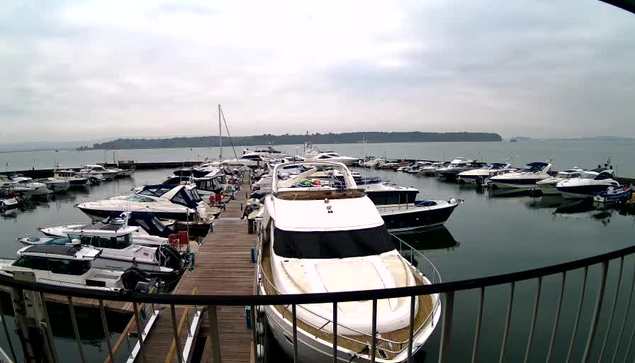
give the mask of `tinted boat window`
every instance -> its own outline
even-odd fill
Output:
[[[278,256],[292,258],[336,258],[359,257],[379,254],[393,250],[394,248],[391,241],[391,237],[384,225],[368,229],[324,232],[308,232],[286,231],[276,228],[274,234],[274,251]]]

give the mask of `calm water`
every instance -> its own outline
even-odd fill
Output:
[[[357,144],[316,145],[321,149],[334,150],[343,154],[358,157],[373,155],[379,157],[385,155],[390,158],[420,158],[440,160],[447,160],[459,156],[493,162],[511,160],[514,165],[523,165],[529,162],[552,159],[556,169],[566,169],[574,166],[594,167],[610,158],[621,176],[635,176],[635,165],[632,161],[632,152],[635,148],[635,142],[631,141],[602,142],[596,141],[532,141],[506,142],[411,143]],[[34,168],[53,168],[57,163],[62,167],[78,167],[82,165],[107,161],[113,162],[113,151],[94,150],[81,152],[60,150],[59,152],[51,151],[8,153],[0,153],[0,170],[22,170]],[[206,158],[218,158],[218,148],[181,148],[175,149],[119,150],[115,151],[115,160],[135,160],[139,162],[180,161],[202,160]],[[302,145],[282,145],[275,148],[291,154],[304,152]],[[225,147],[222,154],[226,158],[233,157],[232,148]],[[243,147],[235,147],[238,155],[242,153]]]
[[[573,203],[552,197],[537,198],[509,195],[439,181],[435,178],[414,176],[410,174],[359,169],[368,176],[378,176],[401,184],[415,186],[421,191],[421,198],[459,198],[465,200],[442,229],[421,233],[400,235],[429,257],[438,268],[444,281],[449,281],[523,270],[581,258],[626,247],[633,243],[635,217],[618,210],[596,208],[592,205]],[[397,151],[387,155],[414,157],[440,158],[454,156],[476,157],[478,147],[485,160],[494,160],[494,155],[503,155],[503,150],[518,149],[529,160],[540,160],[550,156],[556,158],[556,165],[561,168],[578,164],[591,166],[611,156],[621,172],[628,169],[627,150],[631,144],[607,143],[606,149],[599,150],[597,145],[580,142],[564,143],[517,142],[511,143],[401,144],[367,145],[367,149],[376,148],[372,153],[379,156],[381,147],[390,147]],[[90,221],[73,205],[86,201],[127,193],[135,186],[163,180],[170,170],[138,171],[134,178],[115,180],[93,188],[88,192],[72,192],[46,202],[39,202],[15,216],[0,218],[0,227],[5,241],[0,247],[0,256],[12,256],[20,246],[14,241],[16,237],[26,234],[36,234],[36,228],[61,223]],[[487,289],[479,359],[484,362],[497,361],[502,337],[509,286]],[[517,284],[506,362],[523,361],[536,289],[536,281]],[[478,301],[478,291],[467,291],[456,294],[451,361],[468,361],[471,353]],[[544,361],[549,342],[559,289],[560,277],[544,279],[536,333],[531,357],[531,361]],[[563,361],[566,356],[581,284],[581,270],[568,275],[554,362]],[[582,318],[572,360],[579,361],[584,347],[599,278],[599,268],[591,268]],[[628,258],[624,268],[625,278],[619,300],[619,304],[607,351],[612,355],[631,278],[635,272],[633,259]],[[615,298],[617,264],[612,264],[602,317],[596,341],[601,346],[611,304]],[[418,361],[436,362],[440,327],[417,357]],[[103,340],[98,335],[85,342],[93,361],[102,361],[106,354]],[[121,158],[133,158],[140,161],[157,160],[152,150],[136,150]],[[362,155],[362,145],[332,145],[334,149],[346,154]],[[61,333],[57,344],[70,352],[74,349],[71,332],[70,338]],[[174,161],[191,151],[181,149],[166,150]],[[635,320],[631,317],[628,322],[625,341],[629,336]],[[617,357],[622,361],[626,343]],[[98,320],[92,329],[100,329]],[[635,176],[635,169],[629,175]]]

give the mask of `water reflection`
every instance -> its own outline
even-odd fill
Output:
[[[427,250],[437,250],[441,249],[452,250],[458,247],[460,243],[456,241],[450,231],[444,226],[443,226],[428,230],[395,233],[395,235],[413,247],[420,251]]]
[[[537,195],[535,191],[531,190],[523,189],[507,189],[493,188],[489,188],[489,198],[501,198],[524,197],[533,197]]]
[[[539,197],[530,199],[526,204],[527,207],[531,209],[550,209],[559,207],[565,200],[561,195],[546,195]]]

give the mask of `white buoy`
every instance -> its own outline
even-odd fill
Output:
[[[263,358],[264,360],[264,346],[262,344],[258,344],[256,348],[256,356],[259,358]]]
[[[264,327],[263,323],[259,322],[258,324],[257,322],[257,330],[256,330],[258,335],[263,335],[264,333]]]

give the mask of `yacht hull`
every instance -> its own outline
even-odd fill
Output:
[[[407,209],[403,206],[395,206],[377,207],[389,231],[394,232],[400,232],[418,229],[430,228],[442,225],[447,221],[458,205],[460,203],[446,203],[445,205],[427,206],[412,206]]]
[[[497,187],[503,189],[537,189],[537,182],[541,179],[503,179],[501,180],[492,180],[493,184]]]
[[[557,190],[561,193],[564,198],[571,199],[580,199],[591,198],[595,195],[605,192],[609,187],[609,185],[585,185],[583,186],[577,186],[557,187]]]
[[[332,342],[317,338],[298,327],[297,332],[297,341],[298,361],[302,362],[319,363],[329,363],[333,362],[333,346]],[[293,357],[294,353],[293,340],[293,326],[290,320],[290,313],[285,313],[286,320],[274,306],[265,306],[264,310],[268,326],[274,337],[280,346],[288,356]],[[439,303],[436,307],[432,317],[433,324],[428,324],[413,336],[413,355],[420,349],[421,349],[432,333],[437,325],[441,314],[441,304]],[[338,345],[337,357],[337,361],[342,363],[359,362],[370,362],[369,354],[360,354],[342,347]],[[401,362],[407,361],[407,349],[392,359],[384,359],[377,357],[375,361],[384,363]],[[347,340],[341,336],[337,338],[339,342]]]

